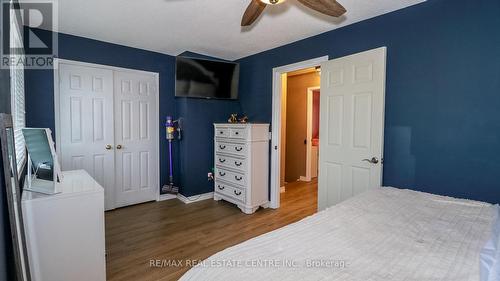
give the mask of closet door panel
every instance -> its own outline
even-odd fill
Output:
[[[115,107],[116,179],[116,199],[117,207],[154,200],[159,191],[158,180],[158,156],[157,146],[158,136],[157,119],[157,107],[156,103],[158,92],[155,75],[124,71],[114,73],[115,96],[114,94]]]
[[[115,167],[113,147],[114,143],[113,75],[112,71],[108,69],[61,63],[58,70],[59,80],[59,127],[57,148],[61,162],[62,170],[70,170],[85,169],[105,190],[105,210],[114,209],[114,175]]]

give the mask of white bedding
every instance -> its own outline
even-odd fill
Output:
[[[407,190],[384,187],[371,190],[298,222],[252,239],[217,253],[186,273],[180,280],[229,280],[233,281],[256,280],[456,280],[479,280],[479,252],[489,238],[496,211],[496,206],[485,203],[439,196]],[[316,266],[311,266],[314,260]]]

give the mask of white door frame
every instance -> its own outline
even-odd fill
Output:
[[[306,68],[315,67],[320,66],[322,62],[325,62],[329,60],[329,55],[320,57],[283,66],[273,68],[272,108],[272,116],[271,163],[270,186],[270,208],[276,209],[280,207],[280,179],[279,172],[280,174],[281,138],[281,96],[282,92],[281,76],[282,74]]]
[[[160,94],[159,79],[159,73],[125,68],[113,66],[83,62],[64,59],[56,58],[54,60],[54,104],[55,126],[56,146],[61,143],[60,134],[60,95],[59,87],[60,85],[59,68],[59,64],[68,64],[72,65],[105,69],[114,71],[138,73],[141,73],[155,76],[156,88],[158,92],[156,96],[156,116],[154,126],[159,129],[159,98]],[[160,157],[159,136],[155,141],[156,145],[155,146],[158,154],[157,161],[157,184],[156,201],[159,201],[160,197]],[[61,163],[61,156],[58,152],[59,163]]]
[[[312,179],[312,173],[311,169],[312,165],[312,138],[313,104],[313,91],[320,90],[320,86],[312,87],[307,88],[307,119],[306,124],[307,122],[306,131],[306,170],[305,181],[310,182]]]

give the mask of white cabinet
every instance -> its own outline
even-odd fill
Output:
[[[104,203],[104,190],[85,170],[63,171],[63,182],[58,184],[57,188],[61,193],[54,195],[47,195],[25,191],[22,196],[22,207],[30,269],[33,281],[106,281],[105,256]]]
[[[269,142],[269,124],[214,124],[215,132],[214,136],[215,154],[215,186],[214,199],[218,201],[222,199],[235,204],[246,214],[252,214],[261,206],[267,208],[268,204]]]

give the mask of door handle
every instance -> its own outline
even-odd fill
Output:
[[[116,146],[117,149],[122,149],[123,147],[123,146],[119,144],[119,145]]]
[[[107,150],[111,150],[112,149],[112,145],[108,144],[105,146],[106,151]]]
[[[378,158],[376,157],[374,157],[370,159],[365,159],[361,160],[364,161],[368,162],[372,164],[378,164],[379,162]]]

